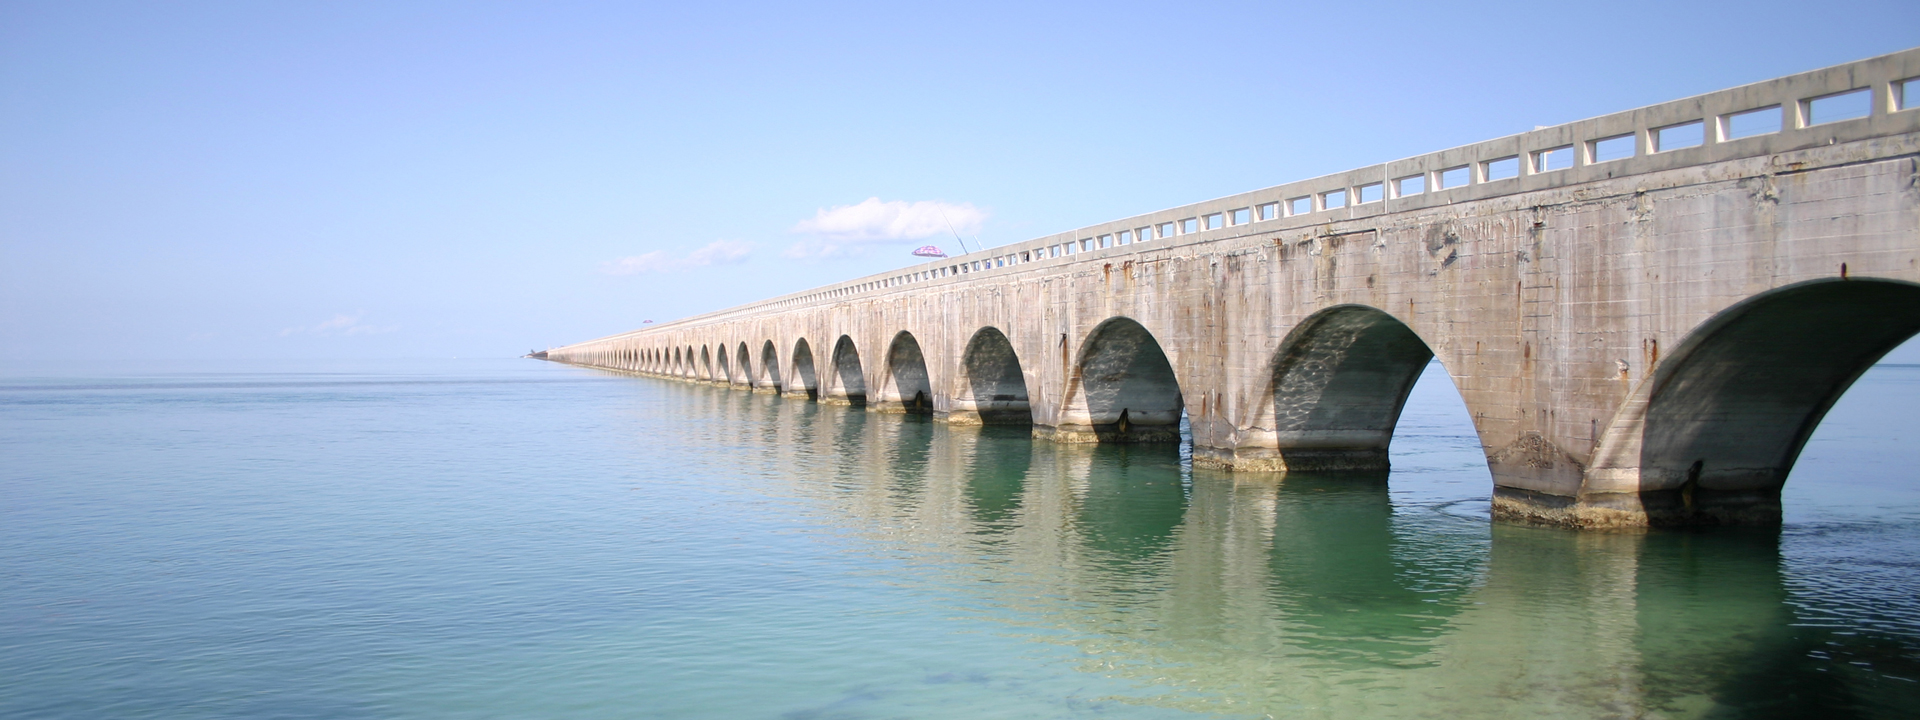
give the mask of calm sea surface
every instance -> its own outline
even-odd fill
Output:
[[[1021,432],[985,431],[525,360],[444,361],[13,373],[0,384],[0,718],[1155,718],[1920,717],[1920,366],[1879,366],[1866,375],[1820,426],[1787,487],[1785,528],[1639,534],[1580,533],[1489,524],[1490,480],[1459,399],[1436,365],[1419,386],[1396,435],[1391,477],[1252,479],[1194,470],[1176,447],[1074,447],[1032,442]]]

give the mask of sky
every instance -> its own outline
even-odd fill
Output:
[[[27,2],[0,0],[0,364],[56,356],[144,359],[506,357],[913,264],[916,245],[953,246],[953,233],[990,246],[1901,50],[1920,43],[1920,2],[1864,0],[1828,9],[1788,2],[1430,3],[947,3]],[[1920,363],[1920,345],[1908,344],[1900,359]]]

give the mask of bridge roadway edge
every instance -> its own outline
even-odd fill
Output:
[[[890,412],[929,410],[939,419],[966,424],[1025,407],[1039,437],[1064,442],[1166,440],[1183,410],[1191,425],[1196,465],[1252,472],[1382,469],[1413,361],[1428,351],[1444,365],[1470,412],[1492,475],[1497,518],[1588,528],[1727,522],[1778,522],[1778,491],[1806,436],[1845,383],[1820,398],[1771,398],[1772,407],[1690,389],[1719,377],[1800,382],[1854,376],[1920,324],[1920,254],[1920,113],[1889,108],[1871,118],[1881,130],[1786,148],[1522,191],[1267,229],[1258,222],[1212,232],[1194,243],[1151,242],[895,284],[846,283],[811,301],[763,303],[547,351],[547,359],[646,375],[685,378]],[[1860,345],[1839,361],[1803,358],[1774,369],[1715,350],[1712,331],[1752,307],[1757,317],[1785,317],[1771,297],[1833,311],[1785,326],[1782,334]],[[1005,334],[1027,397],[975,398],[979,372],[961,362],[976,332],[991,327]],[[1152,351],[1132,322],[1163,352],[1177,399],[1153,407],[1154,369],[1142,364]],[[1782,448],[1777,458],[1723,437],[1744,422]],[[1920,50],[1875,59],[1898,77],[1920,76]],[[834,373],[840,343],[859,355],[858,371]],[[1675,397],[1687,397],[1689,417],[1676,420]],[[1801,93],[1799,76],[1771,82]],[[903,383],[927,389],[924,396],[906,396]]]

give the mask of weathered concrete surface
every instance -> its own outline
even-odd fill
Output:
[[[1858,373],[1920,328],[1920,110],[1898,108],[1897,82],[1920,75],[1920,49],[1143,216],[551,350],[552,360],[709,382],[966,423],[1033,422],[1035,436],[1061,442],[1153,442],[1177,439],[1182,416],[1190,422],[1196,463],[1249,471],[1383,469],[1401,403],[1430,356],[1444,364],[1467,405],[1489,460],[1498,517],[1583,527],[1720,522],[1778,522],[1778,491],[1813,426]],[[1807,100],[1859,87],[1873,95],[1871,116],[1811,126],[1804,121]],[[1784,109],[1780,132],[1728,140],[1718,130],[1727,114],[1777,105]],[[1659,127],[1703,121],[1707,140],[1695,147],[1654,152]],[[1630,134],[1633,156],[1600,162],[1594,142]],[[1192,221],[1195,230],[1122,245],[1118,237]],[[1535,166],[1535,153],[1560,149],[1580,156],[1570,167]],[[1445,171],[1464,165],[1475,177],[1463,188],[1434,189]],[[1262,208],[1288,206],[1306,197],[1315,211],[1262,221]],[[1396,179],[1419,175],[1430,191],[1395,197]],[[1385,198],[1333,209],[1326,192],[1366,201],[1375,190]],[[1517,178],[1491,179],[1506,158],[1520,166]]]

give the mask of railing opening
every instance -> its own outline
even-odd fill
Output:
[[[1731,140],[1780,132],[1783,126],[1781,105],[1773,105],[1766,107],[1729,114],[1721,117],[1721,139]]]
[[[1801,102],[1805,127],[1866,117],[1871,113],[1871,92],[1867,87],[1810,99]]]
[[[1704,144],[1705,135],[1703,122],[1697,120],[1654,129],[1651,133],[1653,146],[1651,151],[1657,153],[1698,146]]]
[[[1482,168],[1483,181],[1493,181],[1513,178],[1519,176],[1519,159],[1516,155],[1484,162]]]
[[[1408,197],[1423,194],[1426,190],[1427,183],[1425,174],[1397,178],[1393,184],[1395,198]]]
[[[1533,152],[1533,170],[1535,174],[1571,168],[1574,164],[1574,149],[1572,145],[1564,146]]]

